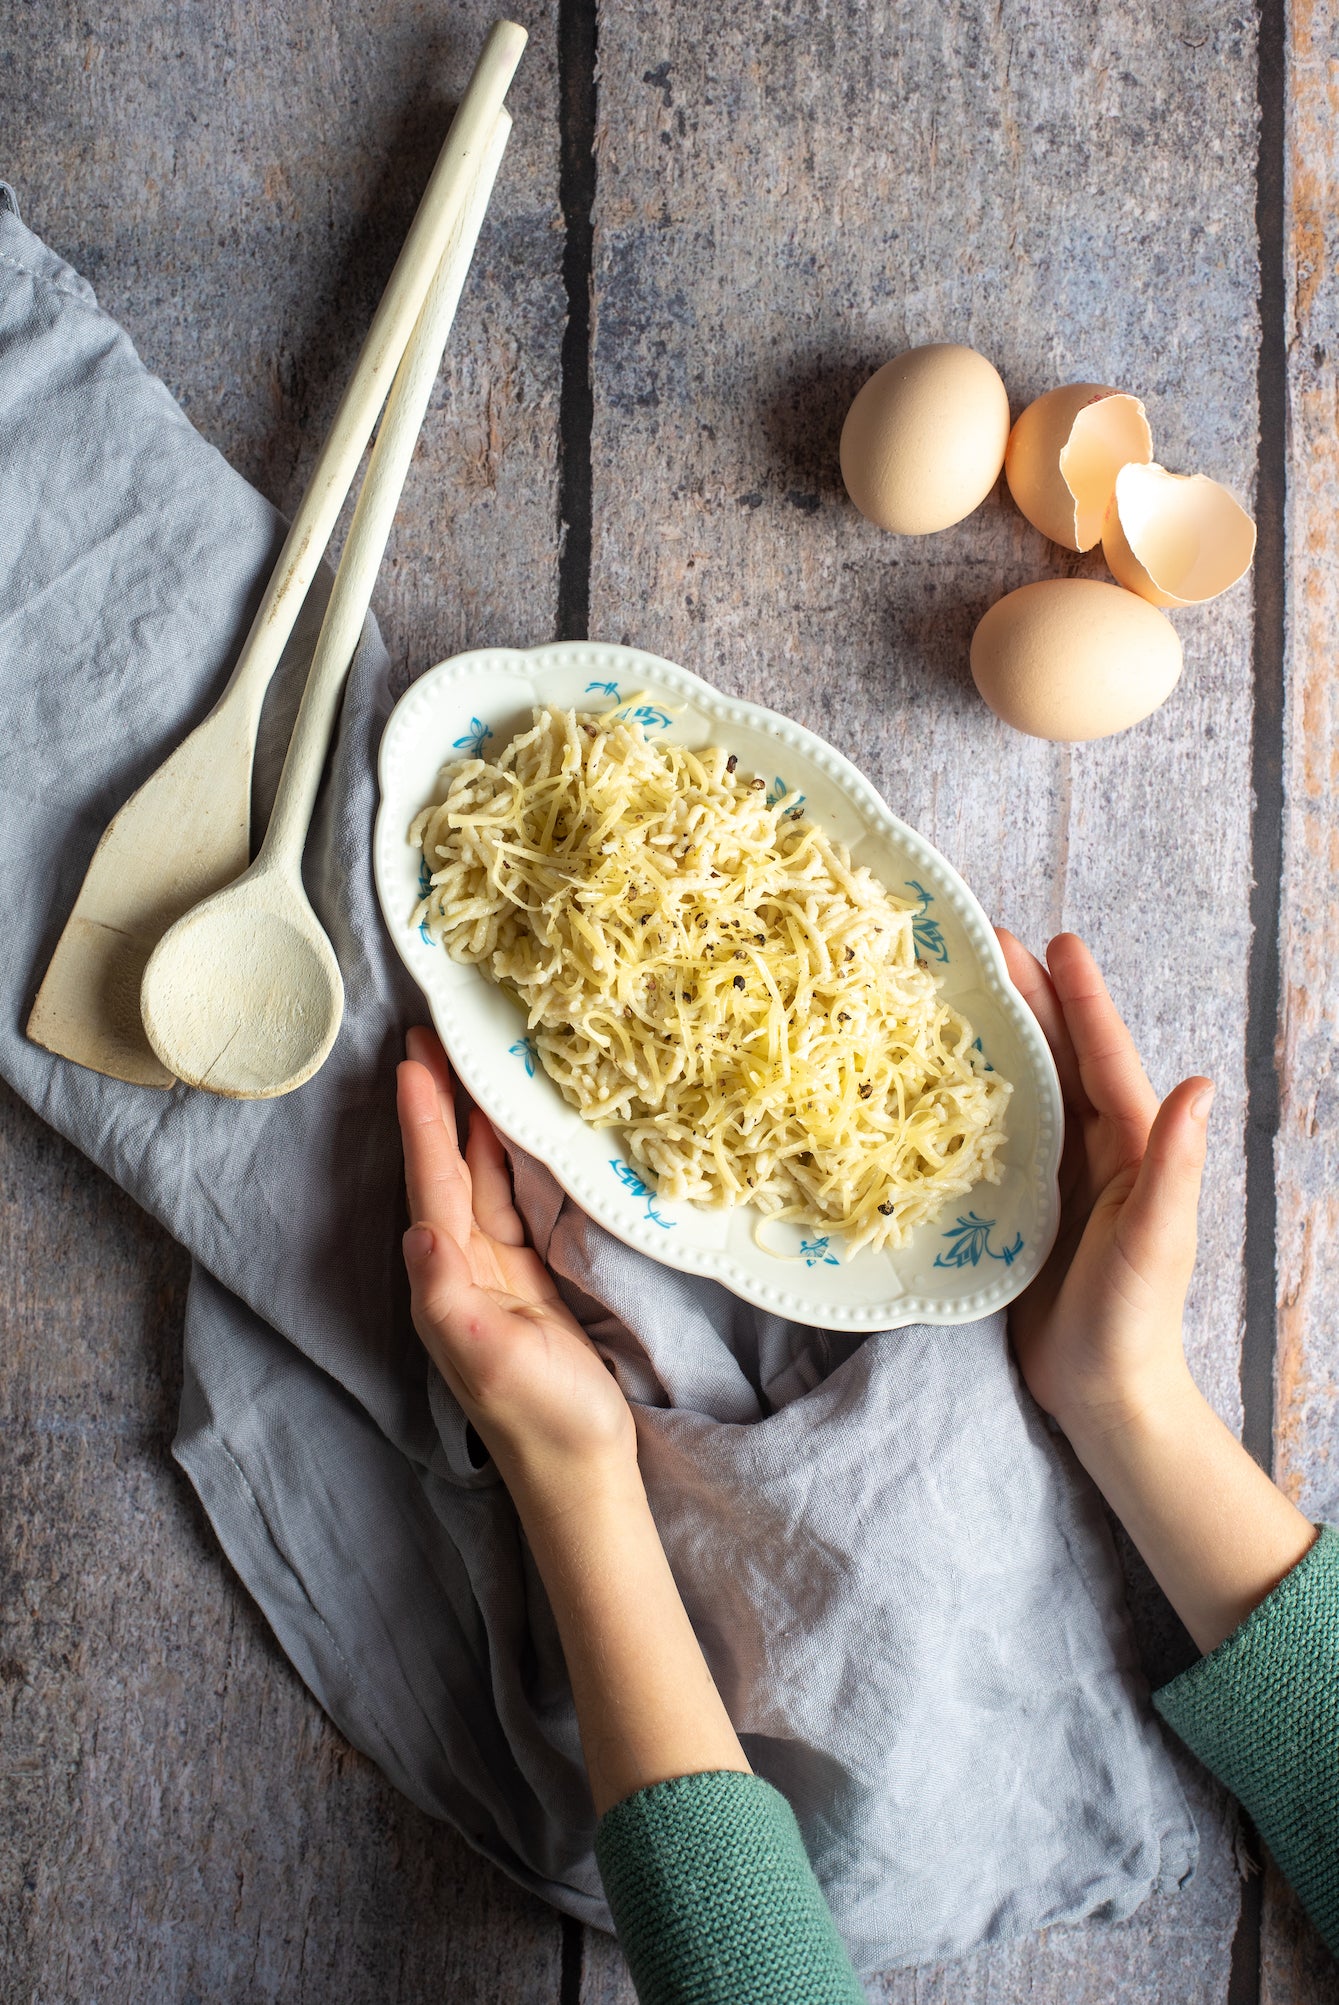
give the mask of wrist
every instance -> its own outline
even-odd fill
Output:
[[[585,1543],[602,1528],[649,1510],[634,1445],[630,1451],[615,1449],[578,1454],[532,1447],[498,1457],[498,1466],[534,1550],[576,1540]]]
[[[1077,1391],[1053,1415],[1081,1461],[1092,1471],[1092,1461],[1144,1455],[1163,1441],[1172,1442],[1204,1413],[1210,1412],[1178,1345],[1176,1352],[1157,1364]]]
[[[1076,1454],[1129,1535],[1198,1647],[1207,1653],[1228,1637],[1311,1547],[1316,1530],[1275,1485],[1209,1405],[1186,1369],[1161,1376],[1119,1407],[1082,1415],[1070,1437]]]
[[[600,1813],[638,1790],[683,1774],[749,1767],[691,1625],[659,1537],[636,1462],[583,1467],[559,1476],[546,1467],[517,1482],[517,1503],[525,1533],[553,1612],[569,1673],[596,1813]]]

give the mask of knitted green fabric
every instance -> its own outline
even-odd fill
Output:
[[[1217,1649],[1154,1694],[1154,1705],[1192,1751],[1240,1799],[1331,1950],[1339,1956],[1339,1531],[1327,1527],[1302,1561]]]
[[[864,1997],[806,1855],[796,1820],[787,1802],[770,1784],[750,1774],[724,1771],[688,1775],[646,1788],[607,1811],[597,1830],[596,1855],[614,1921],[641,2005],[864,2005]]]

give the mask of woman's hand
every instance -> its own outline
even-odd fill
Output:
[[[1119,1425],[1150,1402],[1184,1390],[1187,1373],[1181,1339],[1182,1311],[1196,1253],[1196,1215],[1212,1086],[1204,1077],[1185,1080],[1160,1105],[1088,948],[1074,934],[1060,934],[1048,948],[1049,974],[1014,936],[998,933],[1013,980],[1034,1011],[1054,1054],[1065,1104],[1067,1129],[1061,1173],[1062,1218],[1058,1241],[1044,1270],[1011,1309],[1011,1334],[1021,1369],[1036,1400],[1070,1433]]]
[[[610,1478],[636,1481],[636,1432],[630,1410],[614,1378],[558,1294],[553,1278],[525,1239],[502,1146],[486,1117],[473,1109],[464,1158],[458,1146],[451,1077],[443,1049],[433,1032],[414,1028],[407,1037],[408,1059],[398,1067],[397,1103],[403,1141],[411,1226],[403,1241],[415,1327],[442,1375],[488,1448],[523,1514],[564,1510]]]
[[[464,1159],[458,1148],[450,1072],[439,1041],[429,1031],[414,1029],[396,1083],[412,1224],[404,1240],[415,1326],[434,1361],[493,1455],[518,1511],[555,1615],[567,1663],[597,1813],[646,1786],[692,1771],[749,1768],[679,1598],[640,1480],[632,1414],[612,1375],[561,1300],[551,1275],[525,1240],[501,1146],[488,1120],[473,1110]]]
[[[1067,1113],[1060,1237],[1047,1265],[1010,1311],[1011,1334],[1023,1374],[1038,1403],[1054,1416],[1203,1652],[1221,1643],[1310,1549],[1316,1530],[1280,1492],[1202,1398],[1185,1363],[1180,1322],[1196,1250],[1196,1216],[1211,1085],[1202,1077],[1183,1081],[1160,1106],[1088,949],[1074,935],[1060,935],[1048,948],[1049,973],[1011,934],[999,934],[1012,978],[1033,1009],[1055,1056]]]

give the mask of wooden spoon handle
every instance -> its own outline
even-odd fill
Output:
[[[361,631],[394,517],[512,123],[506,110],[499,111],[491,137],[394,381],[347,538],[288,749],[271,819],[254,869],[297,873],[343,686]]]
[[[255,718],[324,552],[393,378],[460,215],[528,37],[525,28],[500,20],[492,29],[459,106],[363,346],[226,692],[250,704]]]

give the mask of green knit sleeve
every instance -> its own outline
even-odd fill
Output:
[[[863,2005],[864,1996],[810,1866],[794,1815],[782,1795],[760,1778],[740,1772],[722,1771],[688,1775],[646,1788],[608,1810],[597,1829],[596,1854],[611,1912],[641,2005]]]
[[[1332,1951],[1339,1955],[1339,1531],[1326,1527],[1307,1555],[1219,1648],[1154,1694],[1154,1705],[1187,1745],[1242,1802]]]

